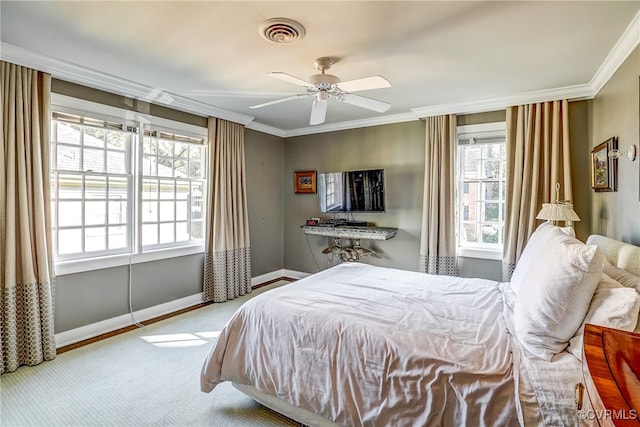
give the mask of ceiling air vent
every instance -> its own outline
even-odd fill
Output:
[[[305,36],[305,28],[299,23],[293,20],[285,18],[273,18],[265,21],[260,25],[259,30],[262,37],[271,42],[280,44],[285,43],[291,43],[301,39]]]

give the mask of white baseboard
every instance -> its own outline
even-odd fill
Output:
[[[300,272],[292,270],[282,269],[273,272],[254,277],[251,281],[252,286],[254,286],[274,280],[283,277],[295,279],[300,279],[309,275],[309,273]]]
[[[134,321],[141,322],[194,306],[203,302],[202,297],[202,293],[200,293],[158,305],[133,312],[133,316],[129,313],[56,334],[55,335],[56,348],[72,344],[123,328],[133,325]]]
[[[202,296],[202,292],[155,306],[136,311],[132,314],[129,313],[70,330],[55,334],[56,349],[58,348],[72,344],[133,325],[134,321],[141,322],[168,314],[203,303]],[[308,276],[310,274],[291,270],[283,269],[251,278],[251,285],[254,286],[283,277],[298,279]]]

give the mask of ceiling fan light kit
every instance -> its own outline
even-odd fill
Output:
[[[305,88],[307,93],[287,97],[253,106],[249,108],[260,108],[313,95],[315,99],[311,107],[310,126],[324,123],[326,116],[328,98],[333,97],[339,101],[381,113],[387,111],[392,104],[350,93],[356,91],[385,88],[392,86],[383,76],[375,76],[342,82],[340,78],[326,72],[337,60],[329,57],[320,57],[313,62],[320,73],[312,75],[306,80],[281,72],[272,72],[267,75]]]

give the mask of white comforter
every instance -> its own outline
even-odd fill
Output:
[[[201,376],[201,389],[207,393],[223,380],[252,385],[261,392],[275,396],[294,406],[311,411],[345,426],[481,426],[518,425],[509,337],[504,322],[501,283],[485,280],[437,276],[354,263],[346,263],[252,298],[237,311],[224,328],[204,364]]]

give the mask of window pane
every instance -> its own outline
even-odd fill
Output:
[[[499,204],[497,203],[485,203],[484,206],[484,219],[487,221],[497,221],[499,218]]]
[[[104,141],[105,133],[103,129],[88,127],[84,127],[84,140],[83,142],[85,146],[100,147],[104,147]]]
[[[488,160],[484,162],[484,174],[483,178],[499,178],[500,176],[500,161],[494,160]]]
[[[123,150],[126,149],[126,142],[128,138],[127,134],[123,132],[113,131],[107,131],[107,138],[108,148],[118,148]]]
[[[125,174],[127,173],[125,152],[116,151],[108,150],[107,153],[107,172],[110,173]]]
[[[63,230],[59,230],[58,235],[58,254],[64,255],[65,254],[82,253],[82,236],[81,229],[65,229]]]
[[[174,175],[173,166],[173,159],[164,157],[159,157],[158,160],[158,176],[171,177],[175,176]]]
[[[176,224],[176,241],[188,241],[190,238],[188,231],[188,223],[184,222],[181,222]]]
[[[58,174],[58,197],[61,199],[82,199],[82,175],[64,174]]]
[[[153,154],[157,154],[157,142],[156,140],[149,137],[144,137],[143,142],[143,151],[144,153]]]
[[[495,244],[499,243],[498,230],[499,226],[487,225],[483,225],[482,230],[482,243]]]
[[[127,200],[128,185],[128,181],[126,177],[114,177],[112,176],[108,178],[109,187],[108,190],[108,198],[111,200]]]
[[[175,162],[175,176],[177,177],[184,178],[188,177],[189,174],[187,169],[188,167],[188,161],[184,159],[176,159]]]
[[[480,219],[478,214],[479,212],[479,207],[477,202],[468,202],[463,204],[463,206],[465,210],[466,220],[471,221],[479,221]]]
[[[159,202],[153,201],[149,202],[142,202],[142,218],[143,222],[154,222],[158,221],[158,217],[157,204]]]
[[[499,182],[487,182],[483,184],[484,188],[484,196],[485,200],[498,200],[500,195],[500,187]]]
[[[106,199],[106,177],[102,176],[85,176],[85,199]]]
[[[158,199],[158,181],[154,179],[144,179],[142,186],[142,199]]]
[[[471,223],[463,223],[463,232],[461,238],[463,242],[471,243],[478,242],[478,235],[477,224]]]
[[[69,226],[82,226],[82,202],[78,201],[69,202],[67,201],[60,201],[58,204],[58,209],[59,211],[58,216],[59,220],[58,224],[62,227]]]
[[[127,233],[126,235],[127,227],[125,226],[119,226],[113,227],[113,226],[108,228],[109,232],[108,241],[108,248],[110,249],[127,248]]]
[[[161,180],[160,183],[160,198],[163,199],[174,199],[175,197],[175,184],[173,180]]]
[[[480,150],[478,146],[465,146],[463,150],[464,164],[463,179],[476,179],[480,177]]]
[[[476,182],[466,182],[465,185],[466,192],[462,195],[464,201],[475,201],[480,199],[480,183]]]
[[[205,226],[204,221],[200,220],[201,221],[192,221],[191,224],[191,238],[194,239],[202,239],[204,238],[204,234]]]
[[[104,150],[90,149],[85,148],[83,151],[83,171],[100,172],[104,172],[105,156]]]
[[[177,142],[175,144],[175,157],[179,157],[188,158],[189,156],[189,144],[185,144]]]
[[[189,199],[190,195],[190,185],[189,181],[177,181],[176,184],[176,193],[175,198],[178,199],[185,200]]]
[[[200,146],[192,144],[190,146],[190,158],[193,159],[202,159],[204,150],[203,146]]]
[[[173,157],[174,155],[173,146],[174,146],[173,142],[169,141],[159,140],[158,143],[158,154],[162,156]]]
[[[56,130],[57,130],[55,137],[56,142],[69,144],[73,144],[80,145],[80,126],[66,123],[62,122],[57,122]]]
[[[97,227],[95,228],[85,228],[85,251],[88,252],[106,250],[106,231],[104,227]]]
[[[194,182],[196,183],[192,183],[191,198],[192,203],[196,202],[200,202],[203,200],[204,190],[203,183],[199,182]]]
[[[160,221],[173,221],[175,220],[174,213],[174,203],[176,202],[170,201],[161,201],[160,204]]]
[[[85,225],[100,225],[106,223],[105,213],[106,203],[102,201],[86,201],[85,204]]]
[[[158,243],[158,224],[143,224],[142,229],[142,241],[143,245],[150,245]]]
[[[109,207],[108,216],[109,224],[123,224],[127,223],[127,201],[110,201],[108,205]]]
[[[157,157],[150,155],[146,154],[144,155],[143,156],[143,175],[148,176],[157,176]]]
[[[175,224],[173,223],[170,223],[166,224],[160,224],[160,243],[166,243],[175,242],[174,231]]]
[[[190,177],[199,179],[202,178],[202,165],[200,161],[195,160],[191,160],[190,163],[189,173]]]
[[[80,171],[80,147],[74,147],[57,145],[57,150],[56,157],[57,165],[56,163],[57,170],[61,170]]]
[[[176,204],[176,220],[179,221],[186,221],[188,218],[188,203],[185,201],[178,201]]]

